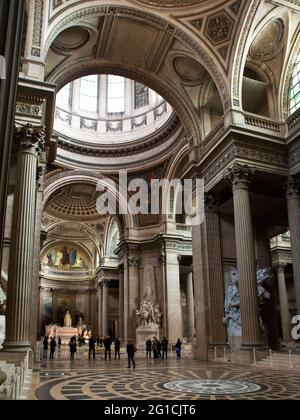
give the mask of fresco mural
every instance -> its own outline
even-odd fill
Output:
[[[82,254],[76,247],[70,247],[64,246],[62,247],[58,247],[50,249],[47,253],[43,260],[43,264],[51,268],[63,269],[72,270],[88,269],[88,266],[84,256]]]

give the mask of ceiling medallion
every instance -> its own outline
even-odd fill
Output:
[[[80,48],[88,42],[90,38],[90,34],[88,30],[82,27],[76,26],[66,29],[58,35],[54,42],[53,42],[52,46],[59,51],[64,52],[69,52]]]
[[[279,52],[283,44],[284,32],[284,22],[280,19],[273,19],[266,24],[259,33],[253,43],[250,49],[250,54],[252,58],[266,61],[271,59],[275,57]]]
[[[193,83],[199,82],[205,77],[206,71],[204,67],[197,61],[190,57],[184,56],[179,56],[174,59],[173,64],[175,70],[177,74],[182,80],[186,82]]]

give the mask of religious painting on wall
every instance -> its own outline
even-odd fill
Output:
[[[50,268],[73,270],[87,269],[88,267],[87,263],[85,258],[79,250],[75,247],[61,246],[63,247],[56,247],[49,250],[46,254],[43,260],[44,265]]]

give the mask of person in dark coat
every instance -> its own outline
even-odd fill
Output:
[[[110,337],[108,335],[107,338],[106,336],[104,340],[105,354],[105,360],[107,360],[107,357],[108,355],[110,360],[111,358],[111,349],[112,341]]]
[[[161,343],[158,339],[157,341],[157,357],[160,358],[161,356]]]
[[[158,357],[158,342],[156,338],[157,337],[153,337],[152,346],[154,360],[155,359]]]
[[[182,357],[181,356],[182,343],[180,339],[178,338],[175,348],[176,348],[176,353],[178,358]]]
[[[53,337],[50,342],[50,359],[54,359],[54,355],[56,347],[57,346],[55,338]]]
[[[47,359],[48,355],[48,353],[49,341],[48,343],[49,337],[47,336],[45,336],[43,340],[43,358],[46,359]]]
[[[74,356],[77,351],[77,346],[76,337],[72,337],[69,343],[70,353],[70,359],[73,360],[74,360]]]
[[[94,337],[92,337],[94,336],[90,337],[89,342],[89,360],[91,357],[91,353],[93,353],[93,359],[95,359],[95,345],[96,341]]]
[[[119,360],[120,358],[120,353],[121,343],[119,339],[117,338],[116,337],[114,345],[115,347],[115,359],[117,359],[117,355]]]
[[[62,344],[62,340],[61,337],[58,337],[58,348],[60,349]]]
[[[149,357],[151,360],[152,355],[151,357],[152,353],[152,344],[151,339],[148,339],[146,342],[146,346],[145,344],[146,350],[146,356],[147,360]]]
[[[135,364],[134,355],[135,357],[136,348],[133,341],[131,340],[129,340],[127,345],[128,363],[128,368],[131,368],[131,361],[133,365],[133,366],[134,370],[136,366]]]
[[[162,348],[162,359],[166,358],[167,360],[168,356],[168,341],[166,337],[164,337],[161,344]]]

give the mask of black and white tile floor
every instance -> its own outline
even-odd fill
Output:
[[[120,361],[112,360],[104,361],[102,355],[97,355],[96,360],[88,360],[86,353],[82,353],[78,359],[70,361],[67,354],[61,353],[58,358],[52,361],[48,360],[37,364],[23,393],[22,399],[49,400],[181,400],[223,399],[276,400],[283,399],[300,399],[300,374],[293,371],[257,370],[249,367],[210,363],[202,363],[186,358],[178,359],[174,356],[166,361],[160,359],[148,361],[141,354],[136,358],[137,366],[135,370],[127,368],[127,361],[124,354]]]

